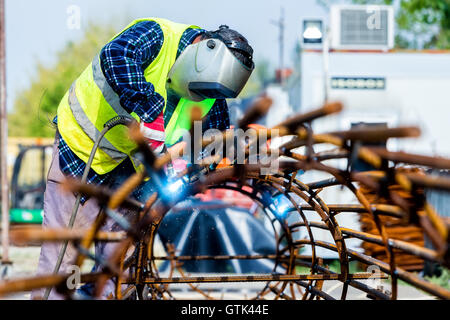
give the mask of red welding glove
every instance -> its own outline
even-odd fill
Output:
[[[151,123],[141,123],[141,131],[148,142],[151,148],[154,152],[158,154],[162,152],[163,150],[165,138],[164,117],[163,113],[161,113],[156,120]]]

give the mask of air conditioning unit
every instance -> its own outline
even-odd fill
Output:
[[[393,6],[375,5],[333,5],[331,9],[330,26],[331,48],[341,50],[388,50],[394,48],[395,19]]]

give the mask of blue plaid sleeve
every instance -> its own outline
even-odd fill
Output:
[[[144,70],[151,64],[160,52],[164,39],[164,35],[160,26],[155,21],[147,21],[139,23],[128,29],[115,39],[110,42],[101,50],[100,57],[103,71],[108,82],[120,98],[121,104],[125,109],[129,113],[135,112],[143,121],[149,123],[154,121],[163,110],[165,102],[163,97],[155,91],[153,84],[146,81],[144,74]]]
[[[221,131],[224,131],[230,128],[230,122],[229,111],[227,103],[225,99],[218,99],[215,103],[210,111],[207,116],[204,122],[204,131],[211,129],[217,129]]]

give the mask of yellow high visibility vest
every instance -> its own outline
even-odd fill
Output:
[[[62,100],[58,108],[58,129],[62,137],[74,153],[83,161],[87,162],[94,144],[107,122],[116,116],[131,116],[121,105],[119,97],[109,85],[102,71],[98,54],[93,61],[73,84]],[[189,28],[199,28],[196,26],[192,26],[175,23],[165,19],[155,18],[147,18],[134,21],[112,40],[141,21],[154,21],[160,25],[164,35],[164,42],[158,56],[144,71],[145,79],[154,85],[155,91],[161,95],[167,104],[166,80],[169,72],[175,62],[179,44],[183,33]],[[109,173],[129,156],[136,169],[140,166],[139,162],[133,156],[137,150],[136,144],[128,138],[128,129],[124,126],[116,126],[108,132],[102,140],[94,158],[92,169],[100,175]],[[181,99],[166,129],[166,143],[172,144],[180,139],[182,134],[179,129],[189,129],[190,123],[186,126],[186,116],[193,104],[201,107],[204,116],[210,111],[215,101],[214,99],[207,99],[200,103],[195,103],[187,100]],[[136,120],[141,121],[136,114],[131,114]]]

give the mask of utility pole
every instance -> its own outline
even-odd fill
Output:
[[[284,7],[281,7],[280,12],[280,16],[279,20],[272,20],[272,24],[273,24],[279,28],[279,68],[281,80],[281,85],[284,86],[284,59],[285,37],[285,12]]]
[[[1,129],[0,138],[1,142],[0,155],[1,159],[0,164],[1,168],[0,172],[1,178],[1,207],[2,219],[1,223],[2,257],[2,265],[6,265],[10,264],[9,259],[9,184],[7,174],[7,153],[8,125],[6,101],[6,45],[5,0],[0,0],[0,131]]]

